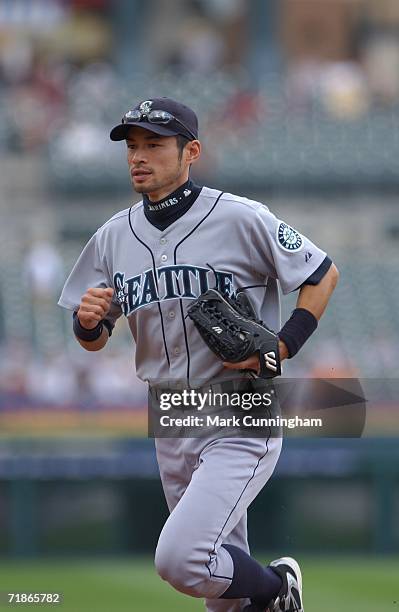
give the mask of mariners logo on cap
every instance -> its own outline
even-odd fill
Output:
[[[300,250],[303,245],[303,240],[301,235],[294,229],[285,223],[281,222],[278,228],[277,234],[279,245],[285,250],[289,252],[296,251]]]
[[[139,109],[140,110],[142,114],[147,115],[151,110],[152,104],[154,103],[150,100],[146,100],[148,101],[144,101],[140,104]]]

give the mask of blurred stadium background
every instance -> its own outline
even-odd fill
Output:
[[[295,553],[306,561],[308,610],[395,610],[398,604],[399,498],[398,402],[399,324],[399,3],[395,0],[215,0],[0,0],[0,589],[65,589],[64,610],[200,610],[203,604],[176,596],[156,579],[149,560],[167,512],[159,482],[152,441],[146,439],[146,388],[134,375],[132,349],[124,322],[120,323],[108,347],[100,354],[86,354],[72,338],[70,316],[55,306],[62,283],[86,240],[107,218],[133,201],[122,147],[108,140],[109,129],[137,100],[168,94],[193,106],[199,114],[205,153],[195,175],[198,182],[258,199],[324,247],[341,270],[341,281],[317,334],[285,371],[288,376],[353,376],[381,381],[362,439],[288,439],[275,477],[251,508],[250,541],[259,558],[268,559],[274,551]],[[285,302],[285,316],[289,314],[295,295]]]

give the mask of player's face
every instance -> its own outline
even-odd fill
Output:
[[[136,192],[148,194],[149,198],[154,201],[162,199],[179,187],[188,179],[189,166],[199,155],[199,145],[198,140],[188,144],[180,156],[175,136],[167,137],[161,136],[139,127],[132,127],[129,131],[127,141],[127,157],[132,184]]]

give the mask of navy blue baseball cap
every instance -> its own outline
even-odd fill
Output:
[[[122,119],[121,123],[113,128],[110,133],[111,140],[116,141],[126,140],[130,127],[137,126],[162,136],[170,136],[181,135],[191,140],[198,139],[198,118],[194,111],[185,105],[167,97],[162,97],[142,101],[126,113]]]

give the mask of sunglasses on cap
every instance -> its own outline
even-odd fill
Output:
[[[175,122],[182,126],[186,132],[188,132],[193,139],[196,139],[197,137],[191,130],[178,119],[170,113],[166,111],[162,110],[153,110],[148,113],[144,113],[139,110],[131,110],[126,113],[122,119],[122,124],[139,123],[143,121],[147,121],[150,123],[162,125],[167,125],[173,122]]]

